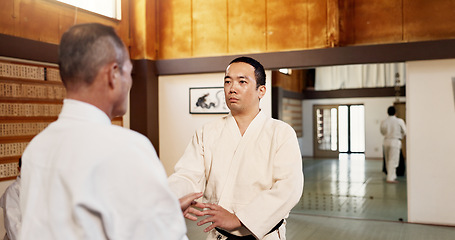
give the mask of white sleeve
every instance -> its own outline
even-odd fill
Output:
[[[175,194],[180,198],[190,193],[199,192],[204,192],[206,179],[205,174],[204,158],[204,154],[202,136],[202,130],[198,130],[193,136],[184,153],[180,159],[177,163],[175,167],[175,172],[168,178],[170,187]]]
[[[18,193],[19,189],[19,185],[17,181],[9,186],[0,200],[4,215],[4,224],[7,235],[10,240],[14,240],[18,239],[18,234],[21,224],[21,213],[19,203],[19,197]]]

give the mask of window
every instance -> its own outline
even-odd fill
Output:
[[[346,153],[365,153],[365,120],[364,105],[339,105],[339,151]]]
[[[60,2],[61,2],[89,11],[105,16],[116,19],[120,20],[121,18],[121,0],[95,0],[97,1],[89,0],[56,0]]]

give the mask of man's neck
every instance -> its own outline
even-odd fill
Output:
[[[242,136],[243,136],[250,124],[260,111],[260,109],[259,109],[256,111],[251,113],[245,114],[232,114],[236,122]]]
[[[99,100],[101,95],[91,94],[87,91],[81,91],[79,92],[68,92],[66,98],[76,100],[90,104],[98,108],[104,112],[105,112],[108,117],[112,120],[113,117],[111,113],[111,109],[109,105],[106,101]]]

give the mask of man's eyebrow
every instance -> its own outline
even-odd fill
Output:
[[[243,75],[239,75],[241,76],[237,76],[237,78],[243,79],[247,79],[249,78]],[[232,77],[228,75],[227,75],[223,78],[226,79],[232,79]]]

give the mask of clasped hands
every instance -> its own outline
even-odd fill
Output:
[[[197,225],[200,226],[207,223],[211,223],[211,225],[205,228],[204,232],[208,232],[217,227],[230,231],[242,226],[240,221],[235,214],[231,213],[222,207],[216,204],[208,203],[204,203],[196,202],[195,200],[202,197],[203,193],[191,193],[179,199],[181,207],[184,217],[188,219],[194,221],[198,221],[197,216],[209,216],[204,219],[198,222]]]

